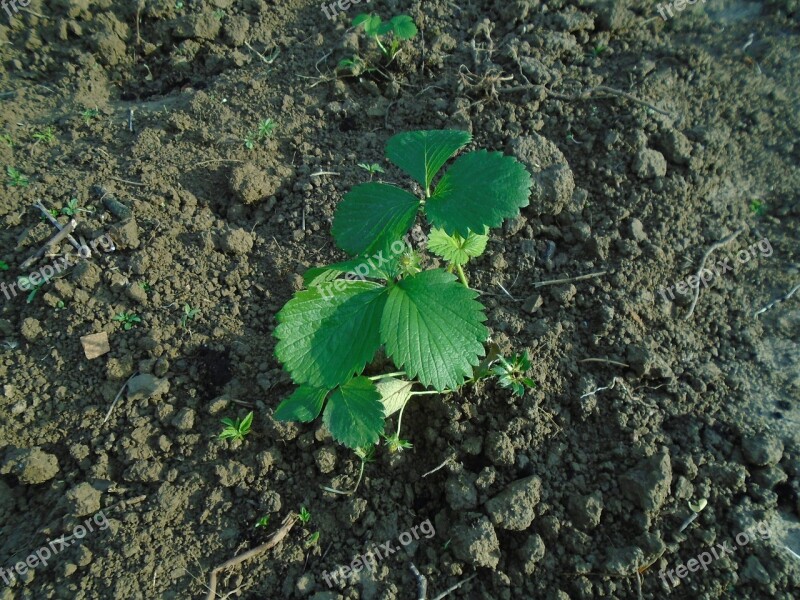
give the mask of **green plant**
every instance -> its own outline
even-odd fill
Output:
[[[311,517],[310,513],[305,506],[301,506],[301,508],[298,514],[298,518],[301,523],[305,525],[310,521]]]
[[[757,199],[753,199],[750,203],[750,209],[752,213],[756,216],[762,216],[765,212],[765,205],[761,200]]]
[[[0,270],[5,271],[10,269],[10,268],[9,264],[4,261],[0,260]]]
[[[180,10],[184,8],[184,1],[182,0],[176,0],[175,4],[175,8],[176,10]]]
[[[225,426],[223,430],[219,435],[219,439],[223,440],[227,439],[242,440],[250,433],[253,417],[253,412],[251,411],[242,419],[237,418],[235,419],[225,418],[221,421]]]
[[[139,281],[139,286],[145,291],[148,296],[152,293],[152,287],[150,283],[146,281],[141,281],[140,283]]]
[[[55,129],[49,125],[48,127],[42,130],[33,133],[32,136],[37,142],[52,143],[55,139]]]
[[[363,73],[371,71],[375,69],[369,67],[365,61],[358,55],[351,56],[353,57],[341,59],[337,65],[337,71],[350,73],[349,75],[357,77]]]
[[[309,548],[315,545],[319,541],[320,535],[320,531],[315,531],[317,532],[312,533],[305,542],[305,548]]]
[[[0,135],[0,142],[2,142],[6,144],[9,148],[13,148],[14,144],[12,137],[8,134],[4,134]]]
[[[498,360],[499,363],[493,367],[492,371],[498,378],[498,383],[503,387],[511,389],[514,394],[518,396],[523,396],[526,389],[535,387],[535,383],[531,378],[527,377],[527,372],[530,371],[531,365],[527,351],[520,355],[513,355],[508,360],[499,355]]]
[[[87,109],[83,111],[82,110],[81,115],[86,125],[88,125],[95,118],[99,116],[99,110],[95,109]]]
[[[24,175],[19,171],[13,167],[7,166],[6,171],[8,178],[7,185],[10,187],[26,187],[29,185],[29,181],[28,177]]]
[[[375,163],[358,163],[357,166],[365,170],[369,173],[371,181],[374,175],[378,173],[385,173],[385,171],[379,164]]]
[[[213,16],[219,20],[222,20],[226,15],[225,11],[221,9],[218,9],[212,12]]]
[[[596,58],[598,57],[609,48],[605,45],[599,44],[592,50],[591,55]]]
[[[189,319],[194,320],[200,309],[193,308],[188,304],[184,304],[183,315],[181,319],[181,327],[185,329]]]
[[[270,515],[266,515],[259,518],[254,527],[256,530],[260,527],[265,529],[268,525],[270,521]]]
[[[395,185],[373,182],[359,184],[347,193],[335,212],[332,233],[337,244],[351,259],[305,272],[306,289],[297,292],[278,314],[276,355],[299,388],[279,405],[274,416],[281,420],[309,422],[321,415],[335,440],[353,449],[376,444],[384,430],[386,417],[404,408],[411,396],[451,391],[476,378],[474,370],[485,353],[484,343],[488,338],[483,305],[476,300],[477,293],[467,287],[465,274],[460,284],[452,273],[440,268],[421,270],[416,254],[409,250],[408,232],[421,212],[442,235],[436,234],[449,269],[458,269],[486,243],[472,232],[484,232],[519,214],[519,208],[527,206],[532,180],[524,166],[512,157],[479,149],[459,156],[433,186],[433,182],[445,163],[472,140],[464,131],[440,130],[401,133],[390,138],[386,147],[386,157],[421,186],[425,196],[421,198]],[[381,346],[398,371],[368,378],[362,374]],[[398,435],[387,438],[395,449],[404,448],[398,427]],[[417,383],[434,390],[412,391]]]
[[[401,41],[409,40],[415,37],[418,31],[411,17],[407,15],[399,15],[386,22],[382,21],[381,17],[374,13],[362,13],[353,18],[352,24],[356,29],[363,25],[364,32],[367,37],[374,39],[384,56],[391,61],[399,51]],[[383,41],[389,44],[388,48],[384,45]],[[388,38],[391,33],[391,40]]]
[[[29,277],[23,276],[18,278],[18,286],[21,290],[24,289],[28,289],[30,290],[26,299],[26,303],[31,304],[36,296],[38,292],[44,285],[49,279],[45,279],[42,283],[34,284]]]
[[[244,141],[246,147],[251,150],[255,147],[256,143],[271,136],[277,127],[277,125],[271,118],[267,118],[259,123],[257,130],[254,132],[249,133],[245,136]]]
[[[85,212],[91,214],[95,213],[93,210],[80,208],[78,206],[78,200],[74,198],[71,198],[64,207],[61,207],[60,214],[66,216],[73,216],[80,212]],[[58,216],[58,211],[57,213],[53,216]]]
[[[135,314],[126,312],[121,312],[114,317],[113,320],[122,323],[125,331],[132,329],[137,323],[141,322],[141,318]]]

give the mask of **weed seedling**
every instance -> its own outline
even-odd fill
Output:
[[[298,518],[300,522],[304,525],[308,524],[311,518],[311,514],[306,508],[305,506],[301,506],[301,508],[298,514]]]
[[[268,525],[270,521],[270,515],[266,515],[259,518],[254,527],[254,529],[262,528],[266,528]]]
[[[184,313],[181,319],[181,327],[185,329],[187,325],[188,320],[194,320],[200,309],[193,308],[188,304],[184,304]]]
[[[404,405],[415,395],[448,393],[475,379],[489,334],[484,307],[469,286],[462,266],[485,250],[488,228],[497,227],[528,205],[532,180],[525,167],[514,158],[482,149],[460,155],[441,176],[444,165],[472,140],[468,132],[453,130],[401,132],[388,140],[385,157],[419,184],[425,195],[421,197],[396,185],[370,181],[350,189],[336,208],[331,232],[338,246],[351,257],[346,261],[308,270],[303,277],[307,288],[296,293],[277,315],[275,354],[298,387],[274,412],[278,420],[309,422],[320,416],[335,440],[354,450],[373,446],[384,433],[386,418],[400,410],[397,434],[383,437],[392,450],[410,447],[399,431]],[[427,247],[446,260],[449,268],[422,268],[417,254],[411,248],[410,231],[420,214],[434,227]],[[392,373],[367,377],[362,374],[380,350],[395,365]],[[432,390],[412,391],[415,384]],[[520,374],[511,367],[514,382]],[[490,375],[488,364],[481,375]]]
[[[353,27],[357,28],[363,25],[365,35],[375,41],[386,59],[390,61],[395,58],[400,49],[401,41],[409,40],[415,37],[418,31],[411,17],[407,15],[399,15],[386,22],[382,21],[381,17],[374,13],[363,13],[356,16],[352,22]],[[384,45],[384,41],[388,46]]]
[[[0,260],[0,271],[6,271],[10,269],[10,268],[9,264],[4,261]]]
[[[84,212],[87,213],[92,214],[95,212],[93,210],[80,208],[78,206],[78,200],[74,198],[71,198],[64,207],[61,208],[60,213],[62,215],[71,217],[74,216],[80,212]],[[58,217],[58,214],[54,215]]]
[[[99,116],[99,110],[95,109],[87,109],[83,111],[82,110],[81,115],[86,125],[89,125],[91,121]]]
[[[527,377],[527,373],[532,366],[526,350],[522,355],[513,355],[508,360],[499,355],[498,360],[499,363],[493,367],[492,371],[498,378],[498,382],[502,387],[511,389],[514,394],[518,396],[523,396],[527,387],[529,389],[535,387],[535,383],[531,378]]]
[[[219,439],[223,440],[227,439],[242,440],[250,433],[253,417],[253,412],[251,411],[242,419],[237,418],[235,419],[225,418],[221,421],[225,426],[223,430],[219,435]]]
[[[184,1],[182,0],[176,0],[175,5],[175,9],[178,10],[182,10],[184,7]]]
[[[141,281],[143,282],[139,282],[139,285],[149,297],[152,292],[152,287],[150,283],[146,281]]]
[[[26,187],[29,185],[29,181],[28,177],[24,175],[19,171],[13,167],[7,166],[6,172],[8,177],[7,185],[10,187]]]
[[[9,134],[3,134],[1,135],[0,136],[0,142],[5,143],[9,148],[13,148],[14,144],[13,140]]]
[[[750,203],[750,209],[753,214],[758,217],[762,216],[765,212],[765,207],[763,202],[758,199],[753,199]]]
[[[372,180],[373,176],[378,173],[385,173],[385,171],[379,164],[375,163],[359,163],[357,166],[367,171],[370,176],[370,180]]]
[[[122,323],[125,331],[131,330],[136,324],[141,322],[141,318],[135,314],[126,312],[121,312],[114,317],[113,320]]]
[[[352,76],[357,77],[366,72],[374,70],[368,66],[366,62],[358,55],[354,55],[351,57],[340,60],[336,68],[338,72],[344,72]]]
[[[212,13],[214,17],[221,21],[226,15],[225,11],[221,9],[217,9]]]
[[[595,58],[599,57],[602,53],[606,51],[608,47],[604,45],[600,44],[599,44],[592,50],[591,55]]]
[[[313,547],[318,541],[320,537],[320,531],[315,531],[317,532],[312,533],[305,542],[306,549]]]
[[[26,277],[19,278],[21,283],[24,282],[26,286],[32,288],[27,297],[26,303],[31,304],[35,298],[38,292],[44,285],[44,283],[40,283],[35,285]],[[19,286],[22,288],[22,285]]]
[[[249,149],[252,150],[258,142],[263,140],[273,135],[277,125],[271,118],[267,118],[259,123],[257,130],[246,135],[244,139],[245,146]]]
[[[48,127],[40,131],[33,133],[32,136],[36,141],[36,143],[43,142],[49,144],[55,141],[55,131],[53,127]]]

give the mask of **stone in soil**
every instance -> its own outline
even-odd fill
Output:
[[[487,517],[476,513],[465,513],[463,522],[455,526],[452,531],[452,543],[451,547],[454,555],[459,560],[477,567],[495,568],[499,564],[500,554],[499,542],[495,530]]]
[[[490,519],[494,525],[503,529],[519,531],[527,529],[531,524],[535,516],[535,508],[540,499],[541,481],[537,476],[532,476],[512,482],[503,492],[486,502],[485,507]]]
[[[653,456],[640,461],[638,465],[620,477],[620,488],[624,496],[630,500],[639,508],[646,511],[657,511],[665,500],[669,492],[672,475],[670,458],[665,449],[662,452]]]
[[[27,449],[17,449],[10,451],[0,469],[0,474],[14,474],[21,483],[32,485],[43,483],[52,479],[59,471],[58,459],[55,455],[48,453],[37,447]]]

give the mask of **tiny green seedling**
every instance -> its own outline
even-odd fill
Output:
[[[246,135],[244,139],[245,146],[250,150],[254,149],[255,145],[260,141],[272,136],[278,125],[270,118],[267,118],[259,123],[257,130]]]
[[[7,185],[10,187],[26,187],[29,185],[29,181],[28,177],[24,175],[19,171],[15,168],[7,166],[6,171],[8,178]]]
[[[305,525],[308,524],[311,519],[311,513],[307,510],[305,506],[301,506],[301,508],[298,514],[298,518],[301,523]]]
[[[131,330],[136,324],[141,322],[141,318],[134,313],[125,312],[121,312],[112,319],[123,324],[123,329],[127,331]]]
[[[0,136],[0,142],[5,143],[9,148],[13,148],[14,144],[12,137],[8,134],[3,134],[1,135]]]
[[[259,518],[254,527],[254,529],[262,528],[266,528],[269,524],[270,520],[270,515],[266,515]]]
[[[526,390],[535,387],[535,382],[526,375],[530,370],[531,364],[526,350],[522,355],[513,355],[508,359],[498,356],[498,364],[493,367],[492,371],[498,378],[498,382],[502,387],[511,389],[514,394],[518,396],[523,396]]]
[[[379,164],[375,163],[358,163],[357,166],[365,170],[369,173],[371,181],[374,175],[378,173],[385,173],[385,171]]]
[[[224,10],[220,9],[218,9],[212,12],[214,17],[221,21],[221,20],[225,18],[226,14]]]
[[[61,208],[60,213],[62,215],[71,217],[76,215],[80,212],[84,212],[87,213],[92,214],[95,212],[93,210],[81,208],[78,207],[78,200],[75,198],[71,198],[64,207]],[[54,215],[58,217],[58,214]]]
[[[139,285],[149,296],[152,292],[152,288],[151,284],[147,281],[141,281],[140,283],[139,281]]]
[[[321,532],[317,531],[313,533],[312,533],[305,542],[305,546],[307,549],[312,547],[312,546],[316,545],[320,537],[320,533]]]
[[[225,418],[221,421],[225,426],[223,430],[219,435],[219,439],[223,440],[227,439],[242,440],[250,433],[253,417],[253,412],[251,411],[242,419],[237,418],[235,419]]]
[[[30,289],[25,303],[31,304],[35,298],[40,289],[44,286],[44,282],[38,284],[34,284],[28,277],[20,277],[18,280],[20,289],[23,289],[23,286],[28,289]]]
[[[356,77],[364,73],[374,70],[373,68],[369,67],[365,61],[358,55],[353,55],[352,57],[341,59],[337,65],[336,69],[340,72],[346,72],[350,75]]]
[[[33,133],[32,136],[37,142],[35,143],[43,142],[49,144],[55,141],[55,129],[52,127],[48,127],[44,129]]]
[[[0,271],[6,271],[10,269],[10,268],[9,264],[4,261],[0,260]]]
[[[183,315],[181,319],[181,327],[185,329],[187,325],[188,320],[194,320],[200,309],[192,308],[189,304],[184,304],[184,311]]]
[[[609,48],[605,45],[599,44],[592,50],[591,55],[596,58],[598,57]]]
[[[386,22],[382,21],[381,17],[374,13],[363,13],[356,16],[352,22],[353,27],[357,28],[363,25],[364,32],[367,37],[374,39],[384,56],[390,61],[394,59],[400,50],[401,41],[409,40],[417,36],[418,30],[411,17],[407,15],[399,15]],[[388,43],[388,48],[384,43]]]
[[[762,216],[765,212],[765,205],[761,200],[757,199],[753,199],[750,203],[750,209],[752,213],[756,216]]]
[[[175,9],[178,10],[182,10],[184,7],[184,1],[182,0],[176,0],[175,5]]]
[[[63,301],[59,300],[54,308],[54,312],[60,312],[60,311],[65,309],[66,307],[65,303]]]
[[[92,122],[91,121],[99,116],[99,109],[87,109],[81,112],[81,116],[83,119],[85,124],[88,125]]]

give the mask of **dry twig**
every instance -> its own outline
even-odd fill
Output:
[[[726,245],[736,239],[745,229],[742,227],[732,234],[713,244],[705,253],[703,257],[699,268],[695,276],[699,280],[701,272],[704,270],[704,266],[710,254],[717,249]],[[691,316],[699,299],[700,289],[699,282],[695,289],[694,297],[689,310],[684,319],[688,320]]]
[[[538,282],[534,283],[534,289],[545,286],[550,285],[554,285],[585,280],[606,275],[609,271],[600,271],[602,272],[597,272],[579,276],[572,278],[568,278],[560,279]]]

